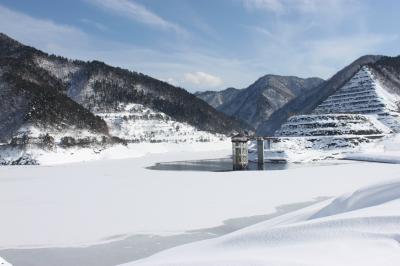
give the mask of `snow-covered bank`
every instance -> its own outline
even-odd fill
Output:
[[[186,245],[162,252],[147,259],[123,265],[135,265],[170,266],[175,265],[202,266],[217,265],[221,266],[244,265],[331,265],[400,265],[400,178],[396,181],[375,185],[358,190],[352,193],[305,208],[232,233],[216,239],[208,240]]]

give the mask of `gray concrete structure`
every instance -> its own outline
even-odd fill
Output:
[[[232,149],[233,159],[233,170],[243,170],[248,168],[248,142],[249,138],[245,136],[242,136],[238,135],[233,137],[232,138]]]

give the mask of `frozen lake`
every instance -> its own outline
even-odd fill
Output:
[[[44,166],[10,166],[0,167],[0,256],[17,266],[42,265],[112,265],[148,256],[163,249],[202,239],[213,238],[270,218],[278,214],[300,208],[325,198],[340,195],[363,186],[396,178],[400,170],[400,165],[357,162],[321,165],[309,164],[305,167],[288,167],[279,171],[218,171],[221,166],[230,168],[230,148],[223,150],[177,151],[146,155],[142,157]],[[216,161],[209,158],[223,158]],[[204,165],[212,166],[204,170]]]

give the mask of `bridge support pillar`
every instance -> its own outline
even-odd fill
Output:
[[[262,138],[257,138],[257,148],[258,160],[258,164],[264,164],[264,139]]]

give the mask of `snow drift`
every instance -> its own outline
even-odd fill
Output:
[[[234,265],[366,265],[400,265],[400,180],[389,183],[379,184],[359,190],[332,200],[325,201],[303,209],[254,225],[219,238],[199,242],[164,251],[149,258],[125,265],[157,266],[185,265],[189,266]]]

